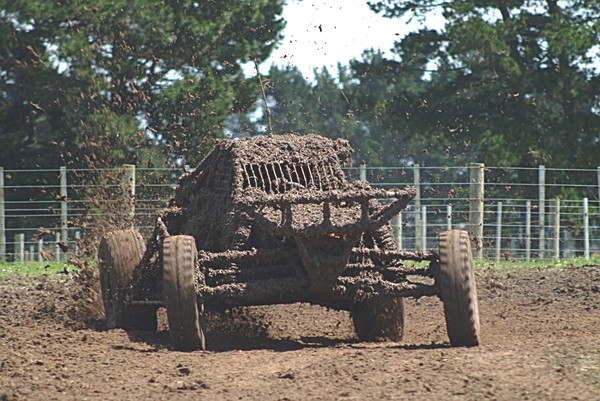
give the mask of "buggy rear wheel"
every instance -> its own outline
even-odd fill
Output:
[[[351,314],[357,336],[361,341],[393,341],[398,342],[403,340],[405,315],[404,299],[400,297],[392,297],[384,295],[376,295],[363,301],[357,302],[354,306]],[[361,241],[364,246],[388,250],[396,250],[396,245],[392,233],[391,225],[387,224],[372,232],[364,233]],[[378,260],[374,260],[375,265],[382,262]]]
[[[110,232],[103,237],[100,243],[98,252],[100,284],[106,319],[106,327],[110,329],[117,328],[147,330],[155,330],[157,322],[156,308],[151,306],[132,306],[128,304],[134,270],[139,263],[145,251],[145,244],[141,235],[137,230],[119,230]]]
[[[404,299],[399,297],[392,297],[384,295],[376,295],[363,301],[357,302],[354,306],[351,314],[357,336],[361,341],[393,341],[398,342],[403,340],[405,315]],[[392,233],[391,225],[387,224],[374,231],[363,234],[361,241],[364,246],[378,248],[388,250],[396,250],[396,245]],[[375,265],[382,262],[378,260],[374,260]]]
[[[174,347],[182,351],[205,350],[205,338],[201,316],[203,306],[198,304],[198,298],[195,291],[195,275],[197,260],[197,253],[194,236],[178,235],[165,238],[163,245],[163,290],[169,325],[169,329]]]
[[[444,306],[445,317],[448,335],[452,346],[475,346],[479,344],[480,330],[477,295],[469,236],[467,232],[459,230],[451,230],[438,234],[440,263],[439,283],[440,287],[440,296]]]
[[[404,332],[404,298],[377,295],[367,300],[357,303],[352,310],[352,318],[357,336],[362,341],[393,341],[398,342],[402,340]]]

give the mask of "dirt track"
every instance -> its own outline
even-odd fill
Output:
[[[0,277],[0,400],[168,399],[245,400],[516,400],[600,400],[600,269],[596,267],[511,272],[491,269],[477,272],[483,345],[476,348],[448,348],[441,305],[437,299],[425,298],[407,303],[406,337],[403,343],[361,343],[356,341],[348,314],[305,305],[253,308],[251,315],[243,314],[231,319],[234,332],[247,334],[245,339],[227,332],[214,334],[207,341],[217,351],[186,353],[172,351],[166,330],[155,334],[83,329],[72,313],[73,280],[64,275],[31,277],[21,276]]]

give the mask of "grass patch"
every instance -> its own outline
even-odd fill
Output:
[[[490,269],[507,270],[511,270],[530,269],[573,268],[589,266],[600,266],[600,255],[594,255],[588,260],[582,257],[571,258],[559,260],[544,260],[538,259],[527,261],[519,259],[504,260],[498,261],[486,258],[473,260],[473,265],[476,270]],[[408,266],[421,267],[425,267],[430,263],[427,261],[414,262],[412,261],[405,261],[404,264]]]
[[[508,260],[496,261],[488,259],[484,259],[474,260],[474,267],[477,268],[521,269],[531,269],[554,268],[581,267],[587,266],[600,265],[600,256],[594,256],[587,260],[581,257],[557,260],[532,260],[528,262],[524,260]]]
[[[474,259],[474,265],[475,269],[497,268],[498,269],[535,269],[558,268],[593,266],[593,265],[600,266],[600,256],[594,256],[587,260],[582,257],[558,260],[559,261],[547,260],[532,260],[528,262],[521,260],[508,260],[496,261],[488,259]],[[66,273],[76,271],[78,267],[60,262],[34,262],[32,263],[0,263],[0,275],[6,275],[25,274],[34,275],[54,273]],[[420,266],[425,266],[429,263],[425,261],[413,264]],[[414,263],[406,262],[411,265]]]
[[[75,271],[78,267],[59,262],[35,262],[33,263],[0,263],[0,275],[9,275],[22,274],[35,275],[51,273],[65,273]]]

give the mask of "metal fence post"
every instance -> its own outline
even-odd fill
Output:
[[[24,259],[25,241],[25,235],[21,233],[19,234],[15,234],[15,242],[14,261],[17,262],[22,263],[26,260]]]
[[[135,187],[136,183],[135,170],[135,165],[127,164],[122,165],[124,172],[122,182],[123,192],[126,211],[125,209],[126,220],[127,218],[126,226],[129,228],[133,227],[134,223],[135,211]]]
[[[402,213],[400,212],[392,218],[392,224],[394,237],[398,251],[403,249],[403,243],[402,245],[403,240],[402,237],[403,233],[402,220]]]
[[[555,260],[560,260],[560,198],[555,198],[553,207],[554,225],[554,231],[553,252],[553,256]]]
[[[539,220],[539,258],[543,259],[545,255],[545,166],[540,164],[538,174],[539,180],[539,208],[538,212]]]
[[[531,201],[526,201],[525,232],[525,257],[526,261],[530,261],[531,257]]]
[[[68,209],[67,198],[68,194],[67,189],[67,168],[63,165],[60,169],[60,188],[61,210],[61,219],[60,226],[61,230],[60,237],[62,242],[66,245],[68,245]],[[67,254],[65,251],[62,256],[63,258],[63,262],[66,262],[67,258]],[[61,260],[57,258],[57,262]]]
[[[588,199],[586,196],[583,200],[583,231],[584,239],[583,237],[584,243],[584,256],[585,260],[589,260],[590,256],[589,232],[589,216],[588,203]]]
[[[75,233],[75,254],[79,254],[80,249],[79,248],[80,241],[81,237],[81,233],[78,229]]]
[[[421,250],[424,251],[427,249],[427,207],[422,205],[421,210],[422,234],[421,241]]]
[[[496,225],[496,244],[495,259],[496,261],[500,261],[501,254],[501,250],[502,220],[502,202],[498,202],[497,204]]]
[[[364,181],[367,179],[366,168],[366,164],[363,160],[359,166],[359,179]]]
[[[5,211],[4,186],[4,171],[3,167],[0,167],[0,263],[6,261],[6,240]]]
[[[421,246],[422,242],[421,241],[423,230],[421,215],[421,206],[420,183],[420,169],[418,164],[413,165],[413,184],[416,189],[416,194],[413,200],[414,207],[415,213],[414,212],[415,220],[415,249],[418,251],[426,251]]]
[[[480,259],[483,257],[483,242],[484,208],[484,164],[480,163],[470,163],[470,188],[469,211],[469,233],[475,245],[475,256]]]
[[[62,261],[61,260],[61,249],[59,245],[60,239],[60,233],[56,233],[55,238],[55,260],[58,262]]]
[[[38,241],[38,246],[37,261],[39,262],[43,262],[43,252],[44,242],[43,238],[40,238]]]

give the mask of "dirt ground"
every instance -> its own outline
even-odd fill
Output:
[[[109,331],[84,327],[73,312],[73,278],[65,274],[32,277],[24,276],[0,276],[0,400],[284,400],[600,400],[600,267],[590,267],[512,271],[492,268],[477,271],[483,345],[473,348],[449,348],[440,301],[431,297],[408,301],[405,340],[401,343],[363,343],[356,340],[348,314],[303,304],[254,308],[248,313],[233,313],[224,320],[230,322],[231,332],[213,332],[207,341],[214,351],[186,353],[171,350],[168,333],[163,329],[156,333]]]

